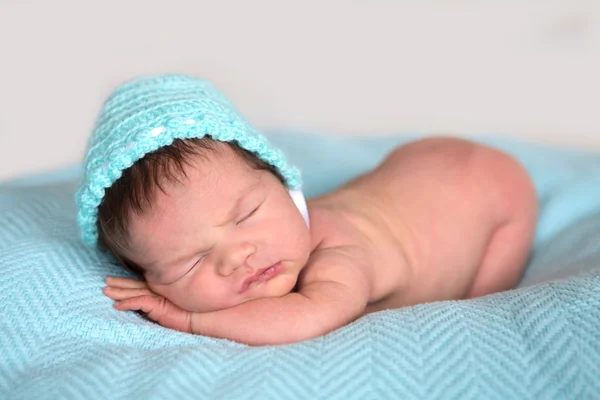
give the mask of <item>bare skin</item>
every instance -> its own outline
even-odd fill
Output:
[[[239,172],[241,168],[234,160],[215,160],[212,171],[215,177],[226,176],[229,185],[251,181],[256,175],[257,191],[249,192],[232,224],[226,217],[231,204],[223,204],[223,213],[219,212],[223,198],[236,197],[233,193],[224,193],[218,178],[206,181],[206,168],[200,175],[189,174],[189,188],[173,188],[169,195],[158,195],[153,211],[132,220],[132,259],[146,267],[145,282],[113,277],[107,278],[105,292],[119,310],[142,310],[151,319],[168,328],[255,345],[291,343],[323,335],[368,313],[433,301],[471,298],[513,288],[520,278],[532,245],[538,213],[536,193],[528,175],[514,159],[499,151],[464,140],[451,138],[427,138],[398,147],[376,168],[331,193],[308,200],[311,228],[307,230],[299,213],[282,193],[286,193],[279,182],[256,171]],[[173,248],[192,248],[195,242],[204,242],[209,236],[210,252],[190,251],[190,262],[184,257],[167,257]],[[258,279],[243,287],[247,278],[272,265],[276,266],[278,273],[270,279]],[[198,253],[204,254],[199,265],[191,268]],[[252,211],[259,202],[264,205]]]

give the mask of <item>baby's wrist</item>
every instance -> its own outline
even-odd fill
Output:
[[[207,314],[189,312],[188,317],[188,321],[189,319],[188,325],[191,333],[197,335],[207,335],[206,330],[205,332],[203,321],[203,317]]]

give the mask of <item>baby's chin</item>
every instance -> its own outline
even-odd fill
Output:
[[[266,298],[281,297],[286,295],[293,291],[297,281],[297,276],[293,276],[288,274],[284,274],[269,281],[260,284],[255,287],[251,287],[248,293],[248,296],[239,302],[241,303],[261,298]]]

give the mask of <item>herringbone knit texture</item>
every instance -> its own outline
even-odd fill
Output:
[[[536,249],[524,279],[530,286],[469,301],[439,302],[372,314],[320,338],[290,345],[253,348],[226,341],[180,333],[149,322],[132,312],[118,312],[101,292],[106,275],[124,274],[122,269],[81,241],[75,217],[76,209],[73,199],[76,183],[71,180],[43,184],[32,179],[0,187],[0,399],[391,399],[600,399],[600,184],[600,157],[515,145],[505,145],[525,162],[535,179],[542,205]],[[379,141],[368,143],[352,139],[322,139],[300,136],[297,142],[284,135],[278,137],[280,146],[288,148],[304,172],[308,192],[316,193],[338,185],[351,166],[363,167],[375,163],[384,153]],[[344,149],[335,158],[331,156],[333,149]]]

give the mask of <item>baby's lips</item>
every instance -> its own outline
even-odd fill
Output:
[[[278,273],[281,267],[281,262],[277,262],[271,266],[259,269],[255,274],[250,276],[244,280],[241,286],[239,293],[242,293],[246,291],[252,282],[259,280],[264,273],[274,267],[274,271],[268,276],[266,280],[270,279],[273,276]]]
[[[269,269],[267,268],[269,267],[258,270],[255,274],[249,276],[243,281],[239,291],[239,293],[242,293],[246,291],[252,282],[254,282],[258,277],[264,270]]]

